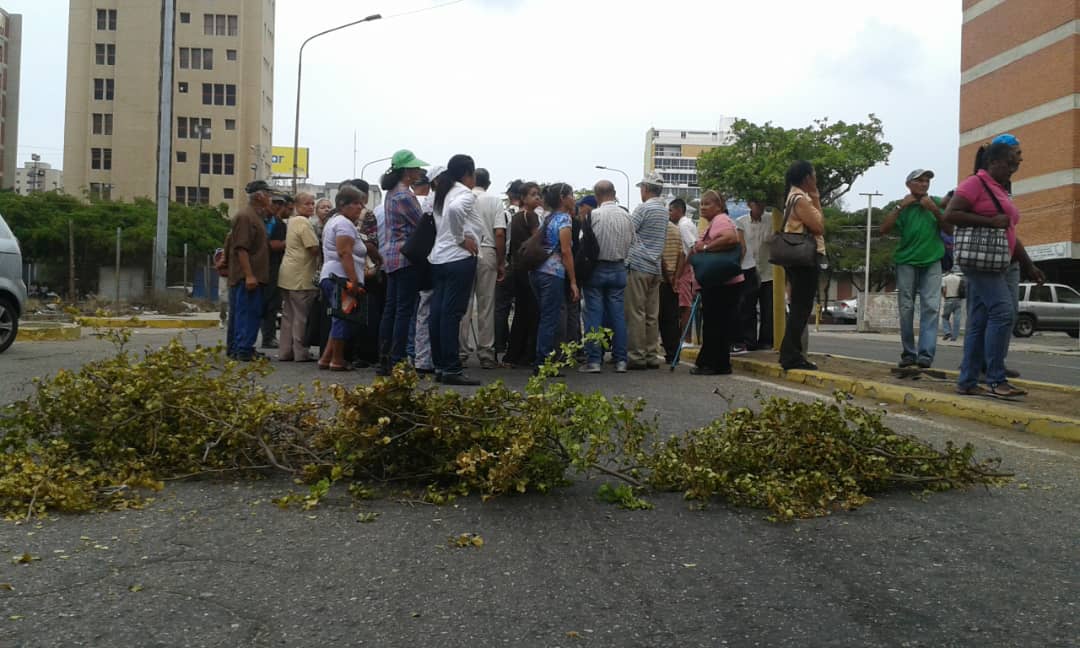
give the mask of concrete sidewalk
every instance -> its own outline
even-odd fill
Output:
[[[1080,355],[1080,340],[1074,339],[1063,333],[1057,333],[1046,332],[1036,334],[1029,338],[1012,338],[1009,347],[1010,351],[1044,353],[1070,355]],[[811,337],[820,337],[836,339],[855,339],[878,342],[899,343],[900,336],[898,331],[884,331],[861,333],[855,330],[853,326],[837,325],[824,325],[818,330],[811,325],[810,330]],[[961,345],[963,337],[959,338]],[[944,343],[939,340],[939,344]]]

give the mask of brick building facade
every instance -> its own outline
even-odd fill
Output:
[[[1013,181],[1014,197],[1023,217],[1017,232],[1032,256],[1052,281],[1080,285],[1080,3],[1075,0],[963,0],[963,21],[961,67],[959,178],[971,174],[977,148],[1000,133],[1012,133],[1020,140],[1025,161]]]

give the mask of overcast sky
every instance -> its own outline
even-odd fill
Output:
[[[636,181],[643,171],[645,132],[649,127],[710,131],[725,115],[797,128],[821,117],[857,122],[873,112],[883,120],[887,139],[895,148],[889,165],[871,170],[853,191],[882,191],[888,200],[904,193],[903,178],[913,167],[931,168],[938,173],[932,192],[941,194],[956,183],[961,3],[938,0],[871,2],[860,0],[718,2],[714,0],[468,0],[426,12],[393,18],[389,16],[438,4],[447,0],[277,0],[274,144],[292,146],[297,51],[301,42],[313,33],[378,12],[389,18],[319,38],[306,47],[299,143],[311,149],[311,174],[316,182],[339,180],[353,175],[353,132],[357,133],[356,167],[405,147],[429,163],[444,163],[453,153],[467,153],[490,171],[499,189],[515,177],[589,186],[602,176],[597,164],[623,169]],[[19,148],[20,165],[33,152],[62,167],[67,3],[60,0],[0,0],[3,9],[24,15]],[[374,181],[385,164],[372,165],[364,176]],[[848,209],[865,204],[863,197],[848,195]],[[613,175],[622,195],[625,181]]]

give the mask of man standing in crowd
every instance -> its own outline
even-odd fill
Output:
[[[277,318],[281,308],[281,292],[278,286],[279,273],[286,249],[287,219],[291,215],[293,201],[292,197],[282,192],[274,192],[271,196],[270,208],[264,218],[269,248],[269,282],[264,288],[263,304],[264,308],[261,321],[262,342],[261,347],[267,349],[275,349],[279,347],[277,339]]]
[[[585,304],[585,328],[589,333],[608,325],[613,331],[611,349],[617,374],[626,372],[628,367],[627,328],[625,316],[624,293],[627,286],[626,260],[635,238],[634,226],[628,213],[617,204],[614,184],[607,180],[600,180],[594,187],[594,195],[599,205],[591,214],[591,227],[596,237],[599,249],[598,261],[584,288]],[[586,345],[587,362],[578,369],[583,373],[600,373],[603,351],[598,344],[591,343]]]
[[[628,268],[625,311],[628,335],[629,367],[632,371],[659,367],[659,338],[658,321],[661,274],[661,258],[667,233],[668,211],[661,196],[663,180],[659,172],[651,171],[638,184],[642,202],[630,216],[635,229],[636,239],[625,260]]]
[[[430,340],[430,307],[433,294],[430,265],[425,258],[422,264],[424,268],[421,281],[416,313],[411,324],[409,349],[408,354],[412,359],[416,372],[421,375],[434,375],[434,368]],[[435,165],[411,188],[421,205],[421,212],[426,215],[433,212],[434,194],[431,187],[443,170],[443,166]]]
[[[263,291],[270,281],[270,249],[268,242],[266,219],[270,214],[270,186],[262,180],[249,183],[246,187],[250,202],[234,215],[226,244],[229,289],[230,294],[227,353],[228,357],[242,361],[250,361],[258,356],[254,348],[263,314]]]
[[[497,365],[495,351],[495,297],[497,283],[503,279],[505,270],[507,222],[503,203],[499,197],[487,192],[491,183],[488,169],[478,168],[475,172],[475,186],[472,191],[476,196],[475,213],[482,223],[481,237],[473,295],[460,325],[459,344],[463,365],[475,349],[482,369],[495,369]],[[475,348],[473,335],[475,330]]]
[[[909,367],[916,364],[921,368],[930,368],[935,357],[942,282],[941,260],[945,252],[940,232],[952,233],[953,227],[945,222],[939,201],[929,196],[929,186],[934,172],[917,168],[908,175],[906,184],[909,192],[886,216],[880,227],[882,235],[888,234],[895,228],[899,230],[900,240],[894,253],[902,348],[902,354],[898,367]],[[918,347],[915,342],[913,325],[916,294],[919,298],[921,310]]]
[[[522,197],[521,188],[524,182],[518,179],[511,182],[506,191],[508,204],[502,214],[502,220],[507,223],[506,236],[506,251],[504,269],[497,280],[496,289],[494,314],[495,350],[498,357],[503,357],[507,350],[510,334],[510,314],[514,304],[513,270],[510,261],[513,254],[513,242],[510,236],[511,229],[509,225],[514,215],[520,210]]]
[[[742,266],[744,279],[739,305],[739,315],[741,342],[737,342],[731,353],[761,348],[767,349],[772,347],[772,268],[768,261],[767,239],[772,231],[772,224],[764,219],[765,204],[751,199],[748,203],[750,213],[737,219],[736,226],[743,234],[746,245]],[[758,313],[760,309],[760,333],[758,327]]]
[[[945,301],[941,316],[944,340],[956,341],[961,329],[962,315],[961,307],[964,295],[963,277],[953,269],[942,279],[942,295]]]
[[[669,364],[673,361],[678,348],[682,332],[680,328],[679,297],[677,293],[676,279],[686,258],[683,252],[682,237],[678,222],[685,214],[685,202],[677,197],[667,206],[670,220],[667,225],[666,236],[661,262],[661,277],[659,305],[659,325],[661,340],[665,353],[665,361]]]

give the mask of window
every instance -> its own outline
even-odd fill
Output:
[[[117,65],[117,46],[111,43],[96,43],[94,46],[94,63],[98,65]]]
[[[91,168],[95,170],[111,170],[111,148],[91,148]]]
[[[1030,287],[1029,301],[1052,303],[1053,299],[1051,292],[1051,287],[1048,285],[1037,286],[1039,285],[1034,285]]]
[[[202,49],[202,61],[203,65],[202,69],[207,70],[213,70],[213,50],[208,48]]]
[[[94,99],[112,101],[114,97],[114,79],[94,79]]]
[[[111,184],[105,183],[89,183],[90,195],[91,199],[98,199],[107,200],[111,199]]]
[[[1064,304],[1080,304],[1080,295],[1074,290],[1065,286],[1057,286],[1056,290],[1058,302]]]
[[[92,133],[95,135],[112,135],[113,117],[112,113],[94,113],[92,116]]]
[[[235,130],[236,126],[236,119],[226,119],[225,122],[225,127],[224,125],[226,131],[231,131]]]
[[[238,15],[210,14],[204,14],[204,35],[211,36],[234,36],[238,35]]]
[[[236,86],[233,84],[214,84],[202,83],[203,105],[228,105],[232,106],[236,105]]]
[[[234,197],[234,189],[230,188],[225,188],[223,191],[223,198],[226,200],[232,200]]]
[[[212,62],[212,49],[204,48],[186,48],[182,47],[179,51],[179,67],[182,69],[200,69],[209,70],[213,69]]]
[[[187,127],[188,123],[187,118],[183,117],[177,117],[177,130],[176,137],[179,139],[186,139],[188,130]]]
[[[212,156],[212,169],[211,173],[214,175],[223,175],[223,155],[215,152]]]
[[[231,154],[224,154],[224,175],[230,176],[235,174],[235,155],[230,153]]]
[[[226,49],[226,56],[228,61],[237,61],[237,50],[233,49]]]
[[[188,69],[190,66],[190,52],[189,48],[185,48],[181,47],[179,53],[179,67],[182,69]]]
[[[187,187],[183,186],[176,186],[176,195],[175,202],[182,204],[186,204]]]
[[[209,204],[209,187],[204,187],[200,188],[192,186],[176,186],[176,202],[178,203],[191,205],[196,203]]]
[[[178,163],[187,163],[187,153],[183,151],[177,151],[176,155]]]
[[[97,29],[101,31],[116,31],[117,15],[117,10],[113,9],[96,9]]]
[[[211,153],[202,153],[200,157],[200,174],[210,174],[211,157]]]
[[[190,24],[190,12],[180,12],[179,16],[181,24]]]
[[[199,139],[200,129],[205,139],[211,139],[211,127],[212,121],[210,118],[184,117],[178,117],[176,137],[179,139]]]

